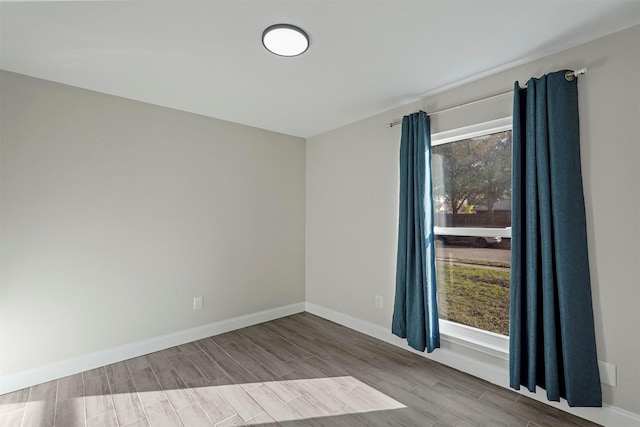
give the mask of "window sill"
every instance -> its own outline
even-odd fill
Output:
[[[439,322],[441,337],[443,341],[458,345],[495,357],[508,361],[509,351],[509,337],[495,333],[483,330],[442,319]]]

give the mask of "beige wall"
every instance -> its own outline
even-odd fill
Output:
[[[595,317],[599,359],[617,365],[617,388],[603,385],[605,402],[638,414],[640,410],[640,301],[640,151],[640,26],[632,28],[546,58],[508,70],[457,88],[309,139],[307,143],[306,301],[385,327],[390,327],[393,303],[397,236],[399,127],[386,128],[385,124],[419,109],[433,111],[509,90],[518,79],[523,85],[530,77],[561,69],[588,68],[588,74],[580,78],[579,87],[583,167]],[[432,131],[437,132],[511,115],[512,96],[504,97],[433,116]],[[384,296],[384,309],[374,309],[374,295]],[[495,360],[495,364],[506,368],[506,362]]]
[[[0,374],[7,374],[245,314],[304,301],[304,231],[305,143],[302,139],[140,103],[10,73],[1,72],[1,203]],[[192,297],[204,295],[204,310],[192,311]]]

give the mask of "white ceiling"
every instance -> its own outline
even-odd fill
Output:
[[[124,1],[0,2],[0,65],[2,69],[119,96],[302,137],[310,137],[403,104],[498,69],[528,61],[640,23],[640,0],[516,0],[330,1],[326,0],[266,1]],[[303,56],[285,59],[268,53],[261,44],[262,30],[275,23],[290,23],[302,27],[311,37],[311,47]]]

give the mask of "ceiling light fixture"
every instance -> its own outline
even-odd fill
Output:
[[[276,24],[265,29],[262,35],[262,41],[265,48],[276,55],[288,57],[297,56],[305,52],[309,46],[309,38],[306,32],[300,28],[296,26],[288,24]]]

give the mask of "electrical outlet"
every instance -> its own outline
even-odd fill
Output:
[[[202,296],[198,296],[193,298],[193,310],[199,310],[203,308],[203,298]]]
[[[599,370],[601,383],[609,385],[616,387],[617,385],[617,369],[616,365],[601,361],[598,361]]]
[[[383,297],[379,295],[376,295],[375,298],[375,307],[379,309],[383,308]]]

